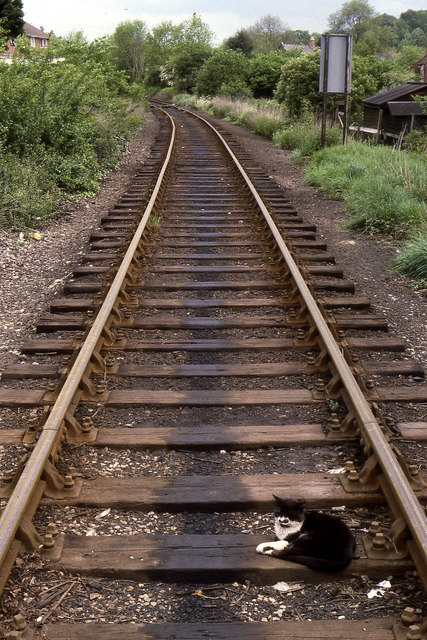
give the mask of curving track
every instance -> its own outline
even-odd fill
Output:
[[[427,585],[427,531],[424,504],[427,498],[424,477],[415,467],[406,463],[395,443],[403,437],[425,440],[422,426],[394,420],[392,406],[427,402],[426,385],[402,382],[406,376],[423,377],[419,365],[395,356],[404,349],[401,341],[388,337],[386,321],[370,312],[369,301],[355,294],[323,242],[317,240],[314,226],[303,222],[279,188],[230,140],[236,154],[208,123],[173,108],[149,162],[91,239],[93,247],[37,330],[45,335],[23,346],[24,353],[37,354],[37,365],[12,366],[4,372],[0,403],[7,419],[18,411],[28,419],[28,429],[2,431],[1,444],[28,443],[31,456],[5,475],[1,496],[10,497],[0,520],[0,567],[3,587],[19,553],[36,549],[48,569],[85,577],[200,585],[271,584],[285,580],[320,584],[328,579],[305,568],[254,553],[255,546],[272,534],[239,533],[239,517],[252,532],[247,515],[238,515],[233,526],[220,524],[224,514],[272,510],[272,493],[305,497],[311,508],[349,508],[388,503],[393,514],[391,525],[376,524],[358,538],[360,558],[336,578],[346,580],[364,574],[375,579],[402,575],[414,565]],[[48,624],[43,615],[35,636],[53,639],[116,638],[360,638],[364,625],[375,638],[407,637],[392,635],[391,622],[224,622],[223,612],[203,620],[189,617],[183,607],[162,624],[110,625]],[[181,526],[131,535],[71,535],[62,532],[60,508],[117,510],[181,518]],[[339,444],[355,462],[347,462],[346,473],[331,475],[327,452]],[[94,452],[107,446],[109,471],[86,466]],[[318,447],[321,455],[299,471],[296,451]],[[57,524],[46,527],[46,520],[32,521],[40,500]],[[11,637],[32,637],[30,626],[17,619]],[[128,464],[114,461],[114,450],[136,451]],[[217,517],[215,533],[203,522],[206,514]],[[256,450],[249,463],[230,454]],[[148,452],[149,466],[143,466],[139,451]],[[418,622],[408,612],[406,624]]]

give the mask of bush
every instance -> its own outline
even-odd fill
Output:
[[[416,154],[394,150],[389,147],[371,146],[364,143],[352,141],[345,147],[337,147],[333,149],[325,149],[315,154],[306,172],[305,182],[318,187],[334,197],[340,197],[344,199],[350,212],[353,216],[349,223],[349,228],[377,232],[392,233],[402,236],[410,234],[414,228],[420,228],[425,219],[426,203],[426,180],[425,161]]]
[[[352,216],[347,226],[353,230],[364,230],[370,233],[379,232],[404,236],[415,227],[419,226],[425,216],[425,205],[414,198],[402,187],[394,185],[386,180],[381,176],[371,174],[360,179],[352,181],[345,195],[347,207]]]
[[[25,226],[31,227],[40,225],[47,220],[55,203],[60,198],[60,192],[44,163],[40,163],[29,158],[20,159],[10,153],[0,152],[0,220],[2,224],[18,228]]]
[[[302,121],[284,128],[276,132],[272,138],[276,146],[294,151],[293,157],[296,159],[303,159],[311,157],[315,152],[321,148],[321,130],[317,124]],[[326,146],[334,146],[340,144],[342,137],[342,131],[337,127],[331,127],[326,130],[325,142]]]
[[[393,262],[391,268],[402,275],[413,278],[427,286],[427,233],[425,232],[418,237],[418,238],[407,244]]]
[[[46,190],[48,202],[53,202],[51,194],[58,198],[92,193],[98,189],[98,182],[105,172],[115,166],[120,155],[127,147],[127,142],[141,121],[132,112],[132,99],[141,100],[141,89],[126,83],[123,73],[116,70],[108,57],[108,46],[106,41],[88,44],[77,34],[71,41],[54,41],[49,50],[33,50],[24,43],[20,56],[9,65],[0,65],[0,144],[9,168],[13,165],[25,184],[29,186],[31,166],[42,183],[40,198]],[[31,223],[30,206],[39,209],[26,186],[17,198],[11,197],[11,201],[20,203],[17,209],[6,208],[8,221]],[[25,191],[28,198],[27,206],[21,200]],[[14,189],[9,175],[7,182],[13,193]],[[44,204],[42,210],[41,218],[46,218]],[[4,202],[10,198],[3,192]]]
[[[222,85],[226,86],[232,83],[238,83],[242,86],[247,86],[247,82],[249,70],[249,60],[239,51],[228,50],[217,50],[203,65],[198,72],[197,81],[197,91],[199,95],[215,95],[219,93]]]
[[[248,83],[253,93],[256,98],[263,97],[273,97],[274,91],[280,77],[282,66],[285,60],[284,53],[275,51],[267,54],[259,54],[250,60],[249,77]]]
[[[251,91],[246,83],[243,79],[235,79],[228,82],[222,83],[218,90],[218,94],[231,97],[251,97]]]
[[[425,126],[423,131],[418,130],[414,130],[409,134],[405,137],[403,145],[405,149],[421,154],[427,154],[427,126]]]

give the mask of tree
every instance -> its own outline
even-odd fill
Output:
[[[261,18],[248,30],[254,41],[254,51],[257,53],[268,53],[279,49],[280,45],[283,40],[285,33],[289,31],[289,27],[283,23],[281,19],[276,16],[266,15]]]
[[[401,14],[399,19],[407,24],[409,29],[412,31],[419,27],[425,32],[427,32],[427,10],[420,10],[416,11],[412,10],[408,10]]]
[[[343,5],[341,9],[329,16],[328,21],[331,31],[339,33],[351,33],[356,41],[358,40],[369,25],[369,21],[376,15],[373,7],[369,5],[368,0],[351,0]]]
[[[301,54],[290,57],[284,63],[275,96],[278,101],[284,104],[292,116],[300,117],[305,108],[316,110],[320,109],[322,100],[318,90],[320,63],[320,50],[310,54]],[[359,56],[353,56],[351,101],[353,110],[357,108],[362,99],[376,93],[381,87],[382,72],[384,68],[384,63],[380,61],[374,56],[363,57]],[[331,109],[338,100],[342,100],[342,96],[328,98],[328,104]]]
[[[177,37],[173,51],[168,63],[172,71],[172,78],[174,86],[181,90],[189,91],[194,87],[198,71],[205,61],[211,56],[212,50],[211,43],[213,38],[213,34],[208,25],[202,21],[198,14],[193,13],[192,17],[180,24],[176,32]]]
[[[229,49],[242,51],[248,58],[253,51],[254,45],[253,39],[248,30],[244,29],[241,29],[234,35],[230,37],[224,41],[224,47]]]
[[[211,56],[213,34],[208,25],[201,20],[200,16],[195,13],[190,18],[177,25],[173,25],[172,22],[164,22],[154,28],[147,38],[147,48],[145,82],[150,86],[174,86],[181,90],[191,90],[194,86],[198,70],[207,58]]]
[[[5,33],[8,38],[14,38],[23,33],[24,21],[23,5],[22,0],[0,0],[0,25],[3,28]]]
[[[219,49],[208,59],[200,69],[197,78],[197,90],[199,94],[206,95],[214,95],[220,93],[230,93],[224,89],[233,85],[233,89],[239,88],[248,91],[247,83],[249,68],[249,62],[245,55],[240,51],[234,51],[230,49],[223,50]]]
[[[374,19],[367,27],[363,34],[355,44],[354,49],[354,53],[361,55],[369,55],[373,54],[378,55],[388,52],[398,43],[398,37],[396,32],[391,28],[387,26],[382,26]]]
[[[138,82],[142,81],[145,68],[145,62],[147,43],[147,29],[145,23],[138,20],[120,23],[117,27],[112,37],[113,47],[113,54],[116,60],[118,68],[128,72],[133,80]]]
[[[282,66],[285,60],[285,55],[281,52],[271,52],[268,54],[259,54],[250,60],[248,84],[252,90],[255,97],[261,97],[272,98],[275,89],[281,73]]]

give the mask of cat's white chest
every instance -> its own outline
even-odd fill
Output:
[[[290,521],[284,526],[280,523],[280,518],[275,518],[275,533],[278,540],[286,540],[290,537],[298,533],[302,529],[303,522],[299,521]]]

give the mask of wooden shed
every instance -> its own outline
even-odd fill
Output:
[[[420,103],[414,100],[414,96],[426,97],[427,103],[427,82],[408,82],[397,87],[362,100],[364,107],[364,117],[363,126],[360,130],[370,130],[385,138],[390,138],[396,140],[411,132],[414,128],[421,129],[427,124],[427,112]]]

